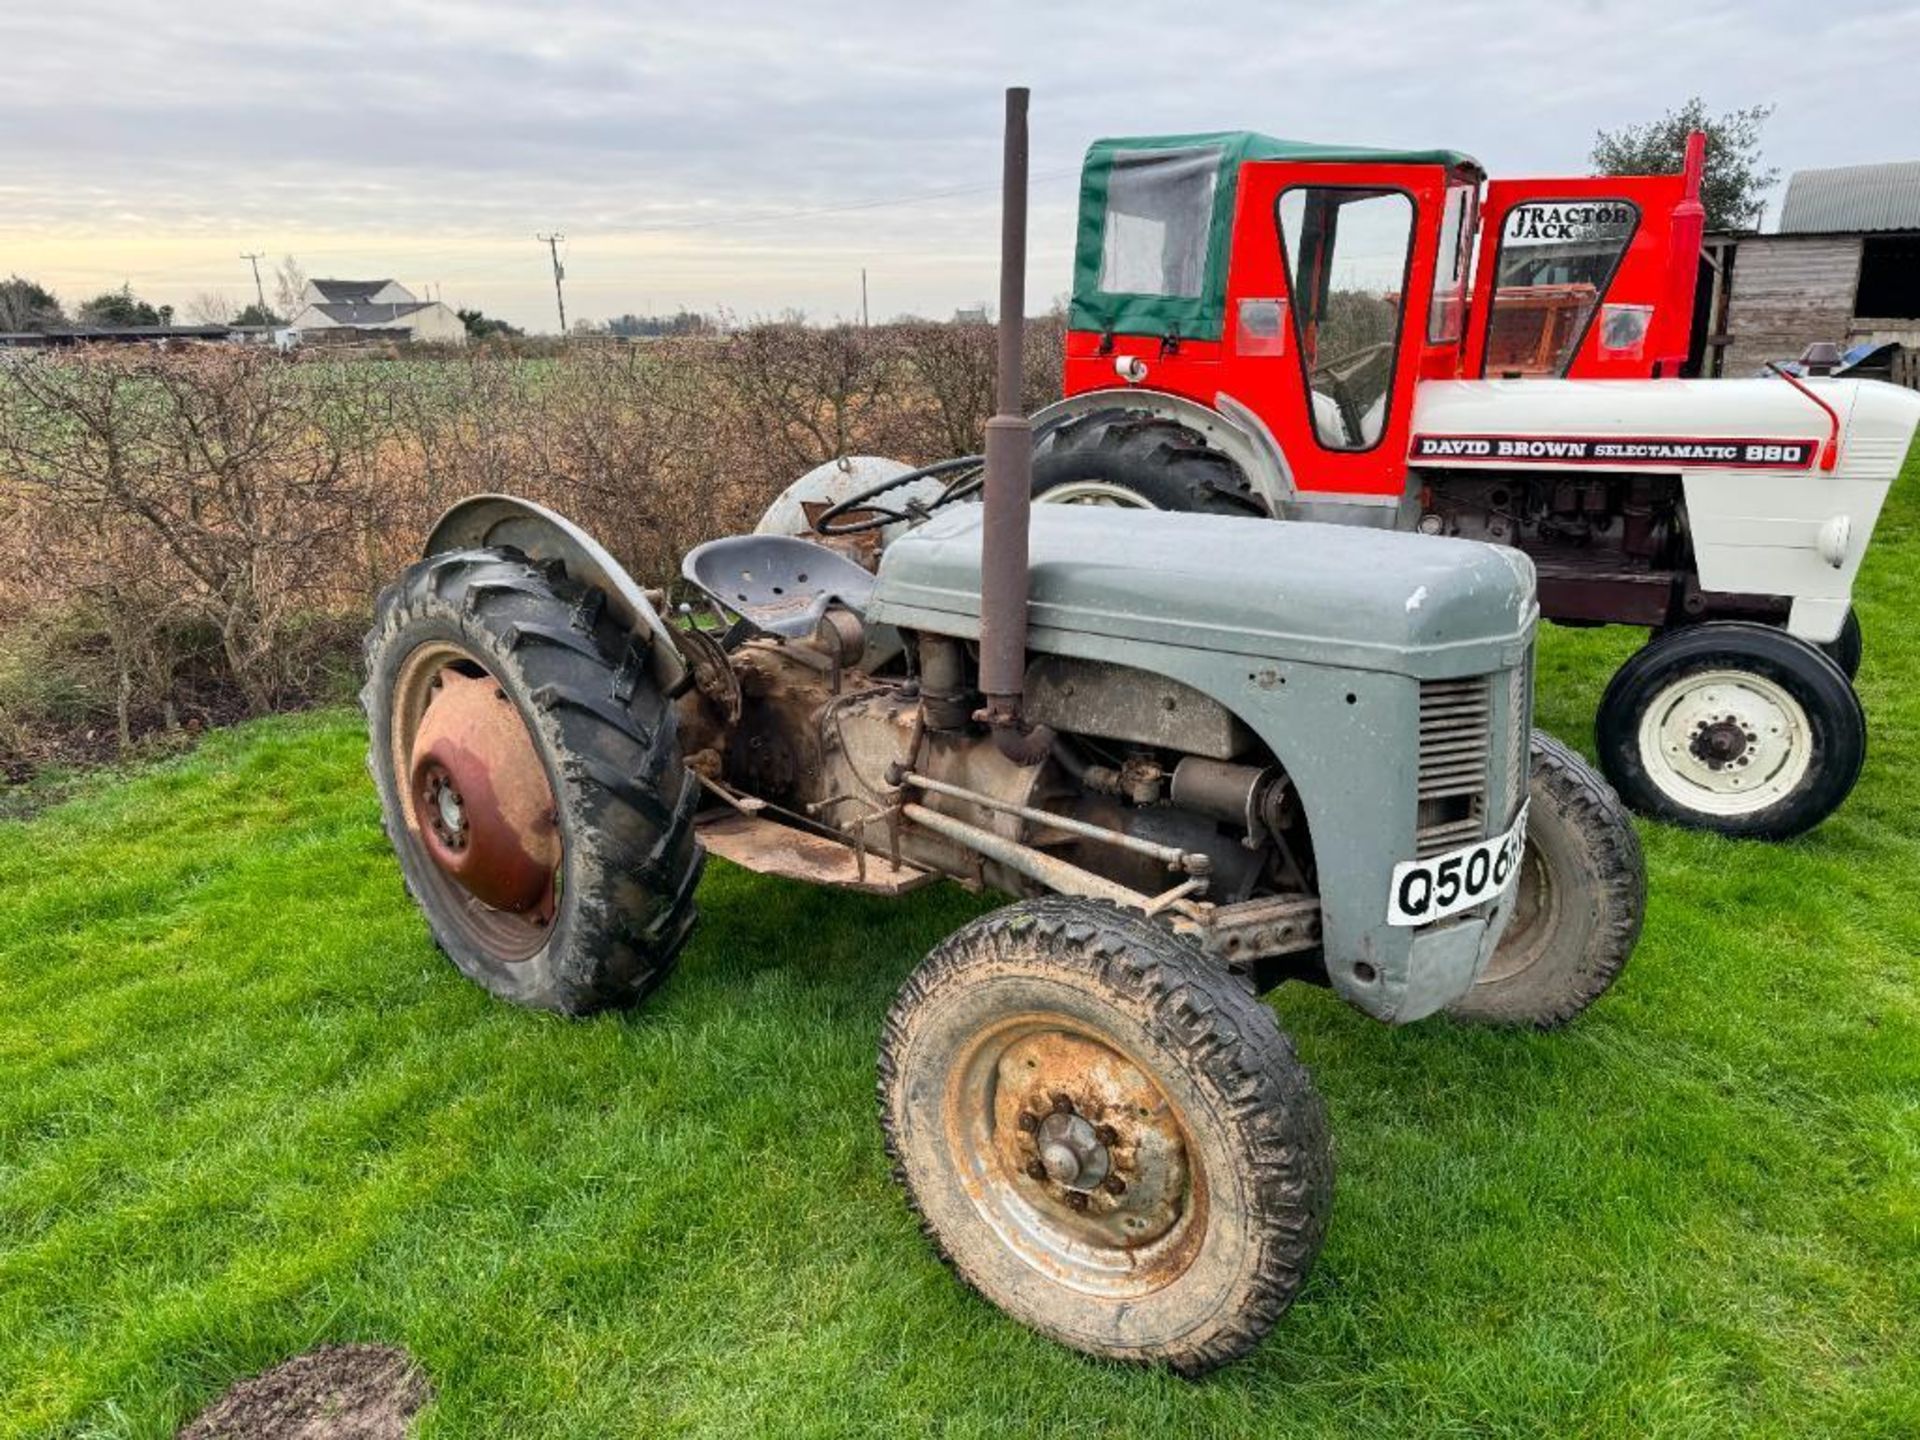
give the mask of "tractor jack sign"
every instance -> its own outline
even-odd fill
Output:
[[[1637,219],[1637,209],[1626,202],[1596,202],[1527,203],[1517,206],[1509,213],[1504,236],[1510,241],[1539,243],[1613,240],[1631,234]]]
[[[1718,437],[1706,438],[1669,437],[1532,435],[1421,435],[1413,437],[1409,459],[1431,463],[1492,463],[1515,462],[1609,466],[1681,465],[1695,468],[1808,469],[1818,449],[1818,441],[1769,438]]]

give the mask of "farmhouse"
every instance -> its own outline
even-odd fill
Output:
[[[407,289],[392,279],[363,280],[316,279],[308,281],[302,296],[303,306],[291,321],[291,327],[310,340],[357,338],[361,337],[460,344],[468,339],[465,325],[451,309],[438,301],[420,301]]]
[[[1920,160],[1797,171],[1790,177],[1779,225],[1774,233],[1711,234],[1705,242],[1706,374],[1751,375],[1768,361],[1794,359],[1812,342],[1830,342],[1841,347],[1898,342],[1911,357],[1920,354]]]

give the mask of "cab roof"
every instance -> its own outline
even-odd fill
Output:
[[[1446,149],[1405,150],[1282,139],[1251,131],[1241,130],[1135,137],[1107,137],[1094,140],[1088,148],[1087,163],[1090,167],[1097,158],[1110,158],[1113,152],[1171,148],[1222,148],[1227,163],[1236,167],[1242,162],[1270,160],[1329,163],[1420,164],[1466,169],[1484,175],[1484,170],[1474,158],[1462,152]]]
[[[1070,324],[1077,330],[1211,340],[1222,334],[1230,232],[1239,173],[1244,163],[1257,161],[1440,166],[1482,180],[1485,172],[1470,155],[1447,149],[1401,150],[1285,140],[1249,131],[1222,131],[1152,136],[1100,138],[1090,144],[1082,170]],[[1161,202],[1169,208],[1160,216],[1169,226],[1164,244],[1178,252],[1183,269],[1179,280],[1147,291],[1102,288],[1102,269],[1115,171],[1137,177],[1150,170],[1163,170],[1169,183]]]

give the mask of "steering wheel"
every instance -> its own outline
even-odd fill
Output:
[[[1321,389],[1333,399],[1340,414],[1347,441],[1351,446],[1362,447],[1367,443],[1364,435],[1363,412],[1350,384],[1381,358],[1393,352],[1395,341],[1387,340],[1370,344],[1313,367],[1309,380],[1310,388]]]
[[[955,457],[888,478],[838,502],[819,514],[812,524],[814,532],[825,537],[839,537],[874,531],[895,523],[909,523],[926,518],[932,511],[971,495],[980,488],[983,477],[983,456]],[[928,503],[909,502],[906,511],[872,504],[875,499],[902,486],[924,479],[967,471],[948,484],[941,494]],[[857,519],[847,518],[855,512],[867,512]]]

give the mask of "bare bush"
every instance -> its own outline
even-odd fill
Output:
[[[106,629],[121,689],[123,734],[133,694],[144,685],[166,694],[179,654],[162,639],[200,628],[214,636],[228,671],[252,711],[273,708],[298,687],[285,627],[304,609],[324,608],[340,594],[325,561],[352,539],[346,460],[336,434],[292,369],[257,351],[222,349],[168,355],[151,352],[98,354],[77,363],[34,362],[7,368],[8,423],[0,427],[0,462],[41,521],[32,538],[44,556],[59,558],[59,577],[47,599],[92,603]]]
[[[917,463],[978,450],[993,400],[994,335],[990,327],[923,325],[820,329],[782,322],[730,334],[527,351],[503,344],[388,360],[315,355],[293,363],[267,350],[207,346],[180,353],[91,349],[0,365],[0,601],[18,639],[26,616],[64,636],[39,685],[16,643],[0,691],[0,762],[22,751],[24,731],[111,703],[111,727],[123,746],[142,733],[307,702],[330,663],[338,667],[375,594],[415,555],[434,517],[460,496],[486,491],[525,494],[577,519],[647,584],[672,585],[682,553],[701,540],[745,529],[798,474],[846,453],[880,453]],[[1062,331],[1056,322],[1030,324],[1026,357],[1029,409],[1058,395]],[[66,697],[26,720],[18,695]]]

